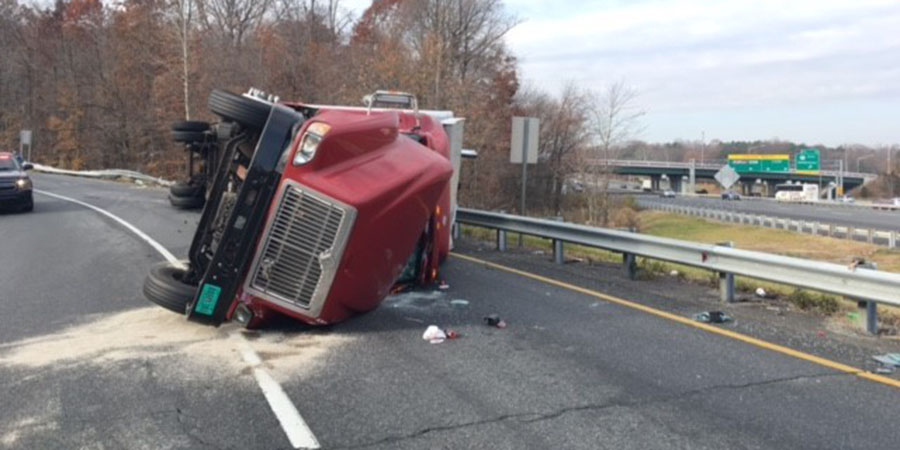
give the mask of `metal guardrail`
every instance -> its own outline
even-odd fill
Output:
[[[144,174],[136,171],[120,169],[92,170],[82,171],[60,169],[39,164],[34,164],[34,170],[39,172],[100,179],[111,179],[124,178],[158,184],[164,186],[170,186],[174,182]]]
[[[554,258],[558,264],[563,262],[564,243],[572,243],[622,253],[627,273],[632,279],[636,270],[635,256],[671,262],[717,272],[720,278],[720,288],[723,301],[733,301],[734,283],[732,278],[736,275],[833,294],[868,302],[867,308],[874,311],[876,303],[900,307],[900,274],[888,273],[861,267],[853,268],[837,264],[732,248],[728,246],[697,243],[621,231],[471,209],[461,208],[457,212],[457,223],[497,230],[498,249],[505,250],[506,232],[519,233],[553,240]],[[866,326],[873,333],[877,318]]]
[[[718,221],[780,229],[819,236],[834,237],[880,245],[893,249],[900,245],[900,232],[893,230],[884,230],[855,226],[840,225],[818,221],[812,221],[770,216],[759,214],[725,210],[721,209],[668,204],[651,201],[641,201],[640,206],[646,208],[667,212],[704,218]]]

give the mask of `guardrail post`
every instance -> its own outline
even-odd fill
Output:
[[[849,226],[847,227],[846,228],[846,239],[850,240],[854,240],[855,228]]]
[[[858,301],[858,312],[864,319],[862,322],[863,327],[868,334],[877,335],[878,329],[877,303],[872,301]],[[877,270],[877,265],[874,263],[866,263],[858,266],[858,268],[873,270]]]
[[[507,238],[506,234],[507,234],[505,230],[497,230],[497,251],[503,252],[507,250]]]
[[[873,244],[874,242],[874,230],[872,229],[868,229],[867,234],[867,241],[869,244]]]
[[[564,242],[560,240],[553,240],[553,252],[554,262],[557,264],[564,264],[565,260],[564,253]]]
[[[631,253],[623,253],[623,263],[627,276],[629,280],[637,280],[637,269],[636,256]]]
[[[828,236],[830,237],[834,237],[835,231],[835,225],[833,224],[829,224],[828,227]]]
[[[453,240],[459,240],[460,236],[460,227],[459,223],[455,222],[454,222],[451,229],[452,235]]]
[[[811,234],[818,236],[819,234],[819,227],[820,223],[818,222],[812,222],[811,225]]]
[[[733,273],[722,272],[718,272],[719,280],[720,301],[727,303],[733,303],[735,300],[735,278]],[[717,243],[718,246],[733,248],[735,244],[731,241]]]
[[[888,247],[892,249],[897,247],[896,246],[897,236],[897,232],[895,231],[891,231],[890,233],[889,231],[888,243]]]

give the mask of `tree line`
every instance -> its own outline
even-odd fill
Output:
[[[286,99],[325,104],[359,104],[364,95],[380,88],[415,92],[422,108],[452,110],[466,119],[466,146],[479,150],[479,159],[465,162],[460,201],[472,207],[512,209],[518,195],[518,169],[508,162],[511,119],[516,114],[541,118],[541,161],[533,171],[532,202],[543,210],[561,210],[565,183],[575,174],[603,177],[603,170],[586,171],[584,161],[621,149],[641,112],[633,109],[633,93],[620,81],[601,94],[569,87],[558,95],[520,86],[516,57],[506,45],[505,36],[520,20],[506,10],[501,0],[376,0],[358,16],[350,14],[337,0],[123,0],[115,3],[96,0],[58,0],[49,7],[16,0],[0,0],[0,146],[15,149],[20,129],[34,130],[33,160],[69,169],[128,168],[174,178],[183,172],[186,159],[182,147],[170,141],[169,124],[180,119],[214,120],[206,108],[207,94],[215,87],[241,92],[253,85]]]

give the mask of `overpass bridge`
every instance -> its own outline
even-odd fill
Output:
[[[602,160],[598,159],[590,163],[610,166],[615,174],[641,176],[649,176],[654,190],[659,190],[662,179],[668,179],[671,189],[678,192],[686,191],[693,192],[692,187],[698,178],[714,180],[714,175],[727,164],[726,160],[709,161],[704,163],[636,160]],[[746,196],[751,193],[754,185],[763,184],[768,194],[773,196],[775,185],[790,182],[813,183],[826,186],[833,182],[837,185],[843,184],[846,192],[875,179],[877,174],[829,170],[823,170],[816,174],[798,172],[793,168],[788,172],[772,172],[742,173],[737,185]]]

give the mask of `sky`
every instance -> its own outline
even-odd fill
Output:
[[[592,1],[582,0],[505,0],[506,10],[522,22],[507,35],[507,45],[519,59],[520,80],[530,86],[556,94],[568,83],[597,92],[620,80],[638,92],[637,104],[647,113],[642,119],[643,130],[637,138],[652,142],[707,139],[732,140],[778,139],[832,146],[857,143],[871,146],[900,143],[900,0],[731,0],[725,1],[669,0]],[[346,0],[343,5],[361,12],[369,0]]]

